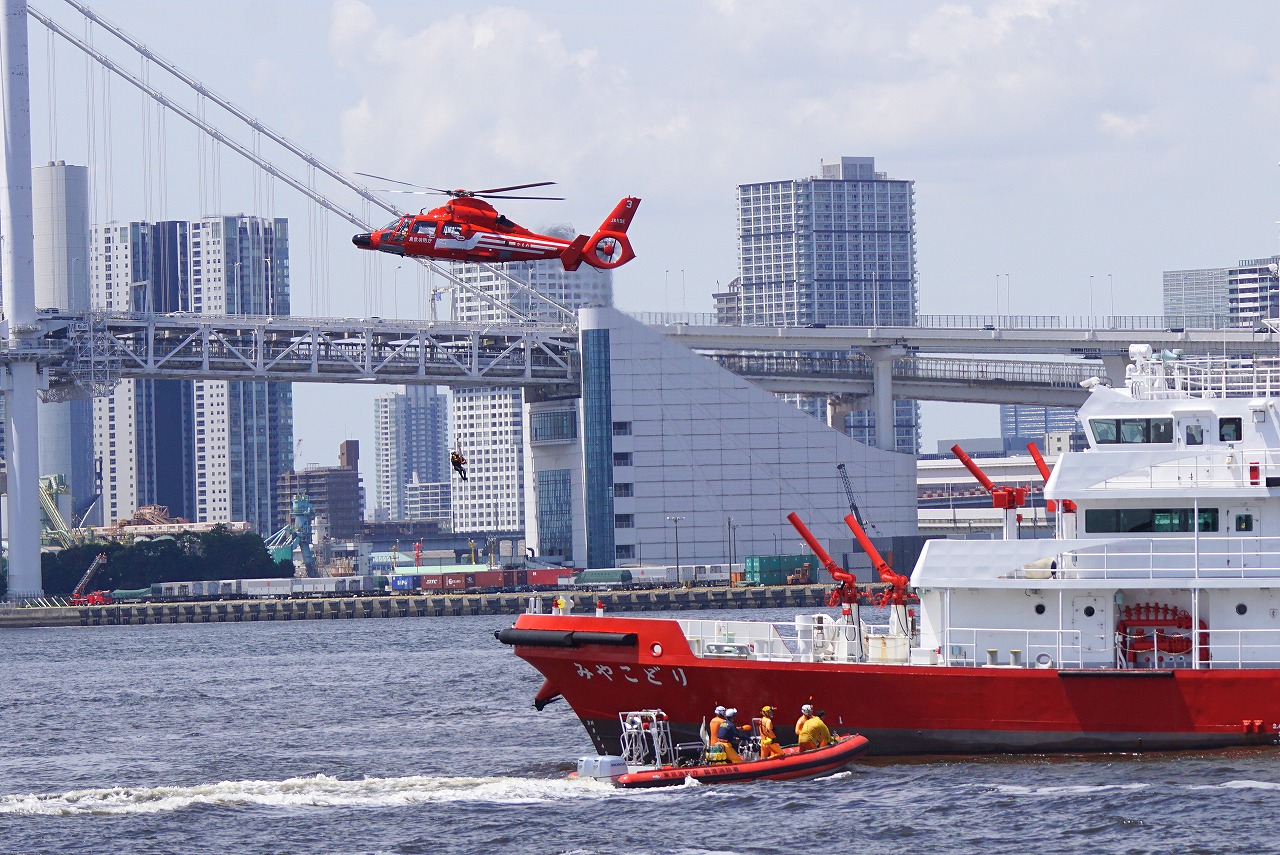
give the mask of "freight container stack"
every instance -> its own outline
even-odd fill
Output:
[[[806,564],[809,569],[809,577],[812,581],[814,568],[820,566],[815,556],[811,554],[789,555],[753,556],[746,558],[745,569],[745,580],[748,584],[769,586],[786,585],[789,577],[803,574]]]

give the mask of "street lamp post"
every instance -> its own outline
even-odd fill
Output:
[[[668,516],[666,519],[674,524],[675,530],[675,555],[677,578],[677,582],[682,582],[680,565],[679,542],[679,523],[686,518],[682,516]]]

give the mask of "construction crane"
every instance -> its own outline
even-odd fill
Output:
[[[107,560],[107,553],[99,553],[91,563],[72,593],[69,601],[72,606],[89,605],[112,605],[112,599],[110,593],[104,590],[94,591],[86,594],[86,590],[95,573]]]
[[[292,504],[292,522],[286,525],[266,539],[265,545],[275,560],[290,559],[295,545],[301,552],[307,577],[317,578],[319,574],[316,560],[312,551],[311,544],[314,509],[306,495],[295,495]]]
[[[853,488],[844,463],[839,463],[836,467],[840,474],[847,497],[851,514],[855,517],[860,526],[869,527],[874,529],[874,526],[868,526],[862,516],[855,500]]]

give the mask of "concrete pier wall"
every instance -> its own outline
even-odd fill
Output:
[[[329,620],[497,614],[515,615],[525,611],[531,598],[541,599],[542,611],[550,613],[554,592],[524,593],[355,597],[320,599],[230,601],[179,603],[148,603],[52,608],[20,608],[0,615],[0,628],[238,622],[257,621]],[[574,599],[574,614],[594,614],[598,602],[603,602],[606,613],[759,608],[812,608],[824,606],[829,585],[739,588],[706,588],[600,592],[568,591],[558,595]]]

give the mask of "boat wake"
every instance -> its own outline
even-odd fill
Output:
[[[1010,795],[1031,796],[1086,795],[1097,793],[1147,789],[1153,785],[1147,783],[1126,783],[1122,784],[1064,785],[1033,786],[1013,785],[998,785],[992,788],[994,792]]]
[[[455,801],[526,803],[605,798],[617,792],[612,786],[589,781],[500,777],[473,778],[420,776],[342,780],[320,774],[277,781],[242,781],[167,787],[83,789],[64,793],[0,796],[0,814],[51,815],[59,816],[78,815],[158,814],[202,806],[227,807],[379,807]]]

